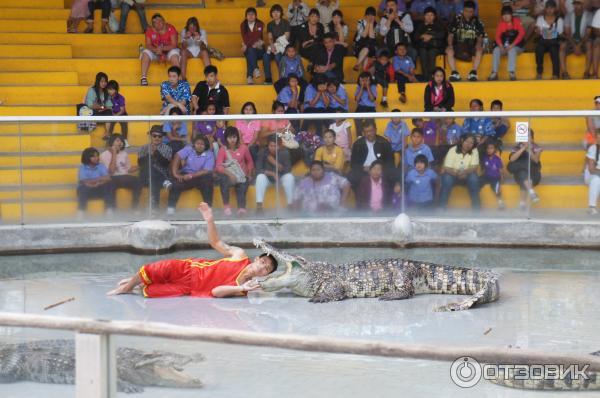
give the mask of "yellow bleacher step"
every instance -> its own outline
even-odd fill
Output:
[[[0,134],[13,134],[34,135],[47,135],[54,134],[58,135],[69,134],[73,134],[77,133],[77,127],[75,123],[2,123],[0,126]]]
[[[82,135],[62,135],[40,136],[1,136],[2,144],[1,152],[16,152],[20,151],[25,152],[79,151],[86,147],[90,146],[90,139],[89,135],[80,134]]]
[[[11,102],[3,98],[4,104],[0,108],[0,116],[76,116],[76,109],[73,105],[53,106],[42,105],[20,106],[11,104]]]
[[[71,10],[65,9],[32,8],[0,8],[0,20],[7,19],[35,20],[58,19],[68,19]],[[18,5],[20,5],[19,1]]]
[[[18,44],[0,44],[0,57],[3,58],[49,58],[72,58],[71,45],[36,45],[32,44],[28,45]]]
[[[50,19],[42,21],[36,20],[3,19],[0,24],[0,32],[37,33],[61,33],[66,32],[66,20],[60,19]]]
[[[48,156],[38,156],[24,155],[20,156],[17,154],[9,156],[0,156],[0,167],[19,167],[20,165],[24,167],[39,166],[46,166],[50,167],[60,165],[74,165],[78,166],[80,163],[81,157],[80,153],[74,154],[61,154],[57,155],[53,153],[48,153]]]
[[[63,0],[20,0],[16,1],[0,1],[0,8],[13,8],[16,6],[26,9],[35,8],[58,9],[64,9],[65,5]]]
[[[79,77],[77,72],[4,72],[0,74],[0,85],[25,86],[34,83],[37,85],[79,85]]]

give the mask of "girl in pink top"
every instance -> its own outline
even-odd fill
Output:
[[[86,20],[89,15],[89,9],[88,4],[89,0],[75,0],[72,5],[71,12],[69,17],[67,21],[67,33],[77,33],[80,22]]]
[[[343,149],[346,161],[350,161],[351,149],[352,145],[351,124],[348,120],[344,118],[334,120],[336,121],[328,127],[335,132],[336,136],[335,144]]]
[[[226,128],[225,135],[226,146],[222,146],[219,150],[217,157],[215,169],[218,175],[222,199],[224,206],[224,214],[229,217],[232,213],[229,201],[229,191],[231,187],[235,188],[238,207],[237,216],[242,218],[246,213],[246,195],[248,188],[254,169],[254,163],[247,146],[240,142],[240,134],[237,128],[231,126]],[[234,172],[237,167],[235,162],[243,172],[244,177]]]
[[[260,121],[239,120],[235,122],[235,126],[238,130],[240,134],[242,143],[246,145],[250,150],[253,157],[255,159],[259,149],[257,143],[258,138],[261,127]],[[246,102],[242,107],[240,114],[257,114],[256,105],[252,102]]]
[[[290,121],[286,119],[282,120],[267,120],[263,121],[262,126],[261,132],[258,141],[260,146],[266,145],[269,136],[275,133],[280,133],[284,131],[289,125],[293,132],[294,130],[290,125]],[[285,114],[285,105],[277,101],[274,101],[272,107],[272,114]]]

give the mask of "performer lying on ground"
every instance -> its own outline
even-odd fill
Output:
[[[217,232],[211,209],[206,203],[202,202],[198,208],[207,224],[208,234],[208,240],[211,247],[226,257],[218,260],[200,259],[201,258],[163,260],[142,266],[137,274],[120,282],[117,288],[106,294],[113,295],[131,293],[136,286],[143,285],[143,294],[147,297],[173,297],[187,295],[199,297],[227,297],[244,295],[249,291],[259,288],[258,283],[251,278],[265,276],[275,271],[278,265],[276,259],[272,255],[262,254],[251,261],[243,249],[227,245],[220,238]]]

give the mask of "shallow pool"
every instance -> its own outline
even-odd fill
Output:
[[[14,256],[0,257],[0,310],[5,311],[126,320],[143,320],[263,332],[287,333],[447,345],[492,345],[584,353],[600,350],[600,307],[593,302],[599,298],[600,252],[577,250],[474,249],[470,248],[374,249],[330,249],[288,249],[305,257],[339,262],[371,257],[406,257],[442,263],[493,269],[500,273],[501,296],[499,301],[472,310],[450,313],[432,312],[435,307],[457,299],[454,295],[420,295],[405,301],[381,302],[375,299],[357,299],[325,304],[311,304],[305,299],[285,293],[273,294],[253,292],[246,298],[222,299],[196,299],[190,298],[150,299],[132,295],[107,298],[104,293],[123,277],[137,270],[142,264],[166,257],[215,257],[212,251],[186,251],[157,256],[145,256],[122,253],[102,253]],[[166,349],[184,352],[202,352],[207,359],[190,369],[206,384],[201,390],[170,390],[150,388],[138,396],[159,397],[227,397],[248,396],[329,397],[464,396],[469,393],[484,397],[551,396],[555,394],[522,392],[481,382],[474,388],[466,391],[454,385],[449,378],[450,363],[308,353],[271,349],[124,337],[117,337],[118,344],[148,349]],[[74,387],[28,383],[0,385],[0,397],[34,397],[44,391],[44,398],[74,396]],[[73,334],[30,329],[0,328],[0,339],[5,342],[68,336]],[[75,296],[73,301],[45,312],[44,306]]]

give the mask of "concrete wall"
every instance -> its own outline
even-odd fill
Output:
[[[250,246],[253,238],[258,237],[281,246],[382,246],[418,246],[435,245],[474,246],[549,247],[554,246],[600,248],[600,222],[571,222],[498,219],[452,219],[418,218],[410,220],[403,215],[396,218],[377,218],[315,219],[268,221],[225,221],[217,223],[222,239],[228,243],[246,247]],[[82,224],[16,226],[0,226],[0,253],[54,252],[100,250],[127,250],[145,252],[163,251],[185,246],[206,247],[207,237],[204,222],[185,222],[143,221],[136,223]]]

